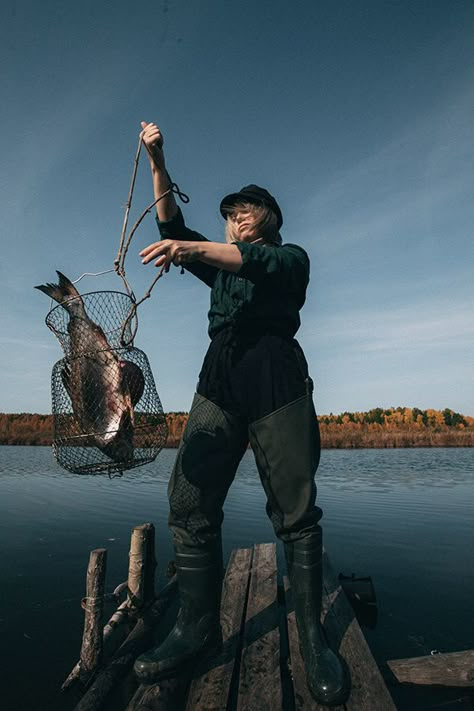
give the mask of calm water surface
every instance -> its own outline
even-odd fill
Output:
[[[154,465],[126,473],[123,478],[83,477],[66,473],[54,463],[50,448],[0,447],[0,641],[1,709],[47,711],[58,707],[57,690],[76,661],[80,645],[83,615],[79,605],[83,593],[89,550],[102,546],[108,549],[107,591],[126,579],[130,529],[139,522],[152,521],[157,528],[157,549],[159,584],[163,583],[166,564],[174,556],[166,524],[167,510],[166,485],[176,452],[164,449]],[[423,655],[433,650],[456,651],[474,647],[472,604],[474,598],[473,533],[474,451],[469,449],[410,449],[402,450],[324,450],[318,476],[318,502],[324,510],[325,543],[336,572],[372,575],[378,598],[378,620],[375,629],[363,628],[371,648],[380,665],[387,659]],[[246,453],[226,503],[224,529],[225,557],[235,548],[274,540],[273,531],[265,515],[265,501],[251,453]],[[399,710],[412,711],[445,707],[459,697],[464,699],[457,708],[469,708],[468,691],[407,689],[393,691]]]

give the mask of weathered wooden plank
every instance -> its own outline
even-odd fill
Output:
[[[396,708],[349,603],[332,569],[326,553],[324,551],[323,560],[324,591],[323,600],[323,610],[324,626],[329,643],[334,650],[339,652],[349,667],[351,676],[351,693],[346,705],[347,711],[395,711]]]
[[[296,711],[304,710],[307,711],[325,711],[327,707],[319,704],[314,700],[307,686],[304,662],[300,651],[299,638],[291,591],[288,578],[285,575],[284,580],[285,603],[287,614],[288,635],[290,655],[290,670],[292,678],[295,707]],[[342,711],[345,707],[339,706],[337,707],[332,707],[333,711]]]
[[[255,545],[251,575],[245,626],[243,636],[243,647],[241,663],[237,707],[238,711],[277,711],[282,708],[282,696],[279,660],[280,656],[279,641],[277,591],[276,548],[275,543]]]
[[[221,622],[223,638],[223,649],[221,654],[206,665],[206,671],[201,671],[199,676],[192,681],[187,702],[187,711],[220,711],[226,708],[232,676],[240,641],[240,634],[248,589],[250,569],[252,557],[252,549],[241,549],[232,551],[224,580],[221,608]]]
[[[178,676],[160,683],[149,686],[141,685],[136,692],[126,708],[126,711],[177,711],[183,708],[185,694],[187,686]]]
[[[474,687],[474,650],[466,650],[461,652],[445,653],[439,653],[427,656],[387,661],[387,664],[397,679],[401,683],[428,685],[437,685],[457,687]]]

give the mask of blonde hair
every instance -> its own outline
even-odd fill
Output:
[[[258,237],[268,243],[272,243],[281,244],[282,240],[278,230],[276,214],[270,208],[265,205],[259,205],[254,203],[244,202],[239,202],[230,206],[226,206],[222,209],[226,217],[225,232],[226,243],[232,243],[238,240],[238,229],[231,219],[227,219],[234,213],[240,211],[249,213],[254,221],[254,223]]]

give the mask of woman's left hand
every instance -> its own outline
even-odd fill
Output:
[[[165,239],[150,245],[142,250],[140,254],[143,264],[147,264],[154,259],[156,259],[154,266],[158,267],[164,265],[167,272],[171,263],[176,265],[180,265],[184,263],[196,261],[199,257],[199,252],[200,242],[194,241],[182,241]]]

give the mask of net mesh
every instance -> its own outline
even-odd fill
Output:
[[[61,305],[54,307],[47,316],[46,322],[61,343],[66,356],[54,365],[52,373],[52,408],[54,423],[53,451],[59,464],[69,471],[82,474],[117,474],[153,461],[164,446],[168,432],[166,420],[147,356],[140,350],[126,343],[131,343],[134,318],[134,302],[127,294],[116,292],[93,292],[80,297],[84,307],[79,318],[69,304],[67,309]]]
[[[133,332],[136,328],[135,304],[132,298],[127,293],[112,291],[99,291],[83,294],[79,297],[69,299],[68,304],[74,306],[75,302],[82,302],[87,316],[92,323],[100,327],[110,348],[120,348],[131,343],[133,339]],[[70,312],[60,304],[51,309],[46,318],[46,325],[51,329],[58,339],[66,356],[71,355],[76,356],[83,350],[88,350],[87,343],[76,339],[71,343]]]

